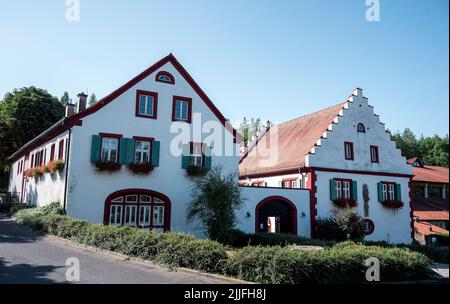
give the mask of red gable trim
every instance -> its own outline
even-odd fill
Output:
[[[102,99],[96,104],[84,111],[76,114],[69,118],[72,120],[78,120],[96,112],[117,98],[139,82],[144,79],[167,63],[170,62],[185,79],[215,115],[224,126],[226,126],[226,120],[222,113],[218,109],[185,69],[172,54],[168,55],[134,78],[107,96]],[[234,129],[229,130],[236,139],[238,136],[236,130]]]

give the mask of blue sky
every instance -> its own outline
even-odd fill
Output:
[[[448,0],[409,1],[381,0],[380,22],[368,22],[365,17],[366,9],[365,0],[275,1],[255,0],[209,1],[205,0],[155,1],[80,0],[80,22],[68,22],[65,18],[66,9],[65,0],[0,0],[0,97],[15,88],[32,85],[47,89],[52,94],[59,97],[67,90],[73,99],[77,92],[89,90],[103,97],[172,51],[224,114],[233,122],[247,116],[282,122],[338,103],[346,99],[355,87],[362,87],[366,96],[389,129],[395,131],[409,127],[419,135],[448,134],[449,86]]]

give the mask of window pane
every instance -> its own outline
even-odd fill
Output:
[[[154,206],[153,209],[153,226],[163,226],[164,224],[164,206]]]
[[[146,108],[146,96],[144,95],[140,95],[139,106],[139,113],[145,115],[146,111],[145,112]]]
[[[181,101],[176,101],[175,106],[176,104],[175,109],[175,118],[177,119],[181,119]]]
[[[129,203],[133,203],[137,202],[137,195],[130,195],[126,197],[126,202]]]
[[[140,198],[140,202],[143,203],[150,203],[151,201],[151,197],[146,195],[141,195]]]
[[[147,109],[146,114],[150,116],[154,115],[153,114],[154,101],[154,97],[152,96],[146,96],[147,98]]]

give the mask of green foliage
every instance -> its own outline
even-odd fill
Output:
[[[257,131],[261,131],[262,126],[261,119],[259,118],[252,118],[251,117],[250,122],[245,116],[239,127],[239,131],[243,136],[243,144],[246,145],[251,137],[256,134]]]
[[[46,215],[63,215],[65,214],[64,210],[61,205],[60,202],[54,202],[50,204],[45,206],[44,206],[40,209],[43,214]]]
[[[4,98],[0,103],[0,175],[8,169],[7,158],[11,155],[27,142],[37,136],[64,116],[64,107],[57,98],[51,95],[47,91],[34,87],[24,87],[26,88],[16,89],[11,93],[7,93]]]
[[[403,155],[407,158],[419,157],[420,160],[426,165],[432,165],[448,167],[449,151],[449,140],[448,133],[446,136],[442,137],[435,135],[431,137],[427,137],[421,136],[419,140],[418,140],[413,132],[409,129],[405,129],[402,133],[398,132],[392,135],[392,139],[396,142],[397,147],[401,150]]]
[[[72,99],[70,99],[68,92],[64,92],[62,97],[60,99],[60,103],[64,106],[65,106],[72,103]]]
[[[204,176],[197,179],[192,188],[192,200],[189,204],[187,210],[187,218],[189,222],[197,221],[199,227],[209,239],[220,241],[228,236],[229,231],[233,229],[237,221],[235,212],[240,209],[243,203],[241,196],[241,190],[237,182],[237,176],[235,173],[224,176],[222,167],[215,167]]]
[[[98,101],[95,94],[91,94],[88,102],[88,106],[90,107],[96,104]]]
[[[378,257],[381,263],[381,280],[386,281],[423,279],[427,274],[429,262],[423,255],[401,248],[383,248],[379,246],[363,246],[351,242],[317,251],[299,250],[289,246],[283,247],[247,247],[227,255],[225,247],[217,242],[206,240],[199,240],[191,236],[175,233],[159,234],[133,228],[116,227],[99,225],[59,215],[45,215],[41,208],[19,210],[15,215],[22,223],[33,229],[95,247],[153,261],[171,267],[185,267],[213,273],[222,273],[257,282],[274,284],[287,283],[291,284],[302,283],[364,283],[367,267],[363,264],[368,257]]]
[[[356,209],[352,208],[347,208],[343,209],[333,209],[329,218],[319,218],[316,223],[316,238],[327,240],[342,241],[346,240],[348,235],[353,240],[361,240],[365,237],[364,224],[364,219],[357,213]]]
[[[290,247],[245,247],[229,258],[225,267],[225,273],[246,280],[269,284],[291,284],[364,283],[366,270],[365,260],[373,256],[380,260],[381,271],[381,281],[413,280],[426,278],[428,272],[429,262],[427,258],[420,254],[406,249],[394,248],[370,247],[358,245],[353,246],[335,247],[317,251],[307,251],[294,249]]]

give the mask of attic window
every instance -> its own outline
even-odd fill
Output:
[[[365,124],[359,123],[357,126],[357,131],[360,133],[366,133],[366,129],[364,125]]]
[[[164,71],[160,71],[156,76],[155,81],[160,82],[171,84],[175,84],[175,80],[173,76],[168,72]]]

